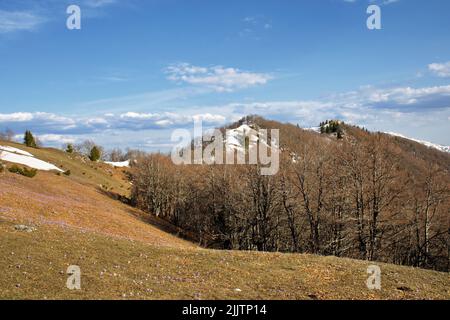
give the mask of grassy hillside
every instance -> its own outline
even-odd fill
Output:
[[[29,151],[41,159],[70,170],[73,174],[69,176],[40,171],[33,179],[6,172],[0,174],[0,256],[0,299],[243,299],[450,299],[450,277],[446,273],[382,264],[382,291],[369,291],[366,286],[368,262],[337,258],[308,255],[206,250],[175,236],[177,229],[155,217],[151,217],[108,196],[100,185],[107,184],[126,195],[127,187],[119,188],[124,181],[122,171],[86,162],[54,149],[29,149],[17,144],[7,144]],[[69,265],[79,265],[82,273],[82,291],[70,291],[65,286],[68,277],[65,273]],[[36,231],[30,232],[16,230],[17,224],[35,227]]]
[[[51,163],[65,171],[70,170],[71,172],[71,180],[78,182],[82,184],[100,188],[122,195],[128,195],[130,190],[130,185],[125,176],[124,170],[114,169],[110,166],[103,163],[98,163],[92,162],[76,154],[69,154],[61,150],[50,148],[41,148],[37,149],[27,147],[22,144],[0,140],[0,145],[14,147],[29,152],[39,159]]]
[[[54,226],[40,226],[37,231],[30,233],[16,232],[10,222],[0,221],[1,240],[0,252],[4,258],[0,262],[0,298],[15,299],[86,299],[122,299],[126,298],[141,299],[450,299],[450,282],[448,274],[382,264],[382,291],[369,291],[365,286],[367,262],[327,257],[294,254],[270,254],[250,252],[230,252],[188,248],[165,247],[111,237]],[[82,273],[82,290],[74,292],[64,287],[68,276],[64,273],[69,265],[79,265]]]
[[[164,246],[192,246],[191,244],[168,234],[167,232],[177,233],[177,229],[163,221],[137,210],[107,196],[103,190],[81,184],[64,175],[58,176],[53,173],[40,171],[37,176],[32,179],[9,173],[0,174],[0,215],[4,220],[32,225],[55,225],[65,228],[69,227],[84,232],[99,233]]]

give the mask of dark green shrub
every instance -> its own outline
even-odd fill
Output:
[[[32,178],[36,176],[37,174],[37,170],[35,169],[31,169],[23,168],[23,170],[21,174],[27,177]]]
[[[74,151],[73,145],[71,144],[67,144],[66,151],[68,153],[72,154]]]
[[[12,173],[16,173],[18,174],[20,170],[20,168],[16,165],[11,166],[8,170],[8,171]]]
[[[64,172],[64,175],[69,176],[71,175],[71,171],[69,170],[68,170]]]
[[[21,168],[16,165],[14,165],[7,170],[12,173],[19,174],[26,177],[32,178],[36,176],[37,172],[37,170],[35,169],[29,169],[25,167]]]
[[[101,156],[101,150],[96,146],[95,146],[91,149],[90,153],[89,158],[91,161],[96,162],[100,160]]]

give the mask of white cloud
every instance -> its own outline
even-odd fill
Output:
[[[156,146],[160,140],[168,139],[172,128],[192,128],[193,121],[201,119],[204,123],[205,128],[217,127],[236,120],[245,115],[256,114],[275,120],[297,123],[304,127],[313,126],[326,119],[338,119],[354,124],[364,126],[372,130],[400,132],[407,135],[442,144],[450,144],[448,126],[450,118],[450,85],[417,88],[407,87],[381,88],[366,86],[353,91],[336,94],[314,100],[283,101],[239,102],[222,105],[191,106],[184,109],[173,109],[169,112],[152,112],[152,113],[129,111],[91,116],[71,117],[41,112],[19,112],[7,114],[0,114],[0,128],[10,127],[18,133],[30,129],[46,143],[57,145],[68,139],[80,140],[90,138],[103,140],[106,144],[110,144],[114,136],[116,146],[129,147],[138,147],[151,148],[146,142],[150,137]]]
[[[368,103],[383,103],[387,102],[394,103],[399,106],[404,105],[413,105],[418,103],[421,101],[425,101],[429,98],[442,97],[450,97],[450,85],[445,86],[439,86],[419,88],[403,87],[388,89],[377,89],[369,87],[358,92],[362,97],[368,96]],[[431,104],[430,107],[434,107]]]
[[[139,128],[148,128],[159,127],[164,128],[174,126],[184,126],[200,120],[208,124],[224,124],[226,121],[226,117],[219,114],[203,113],[190,115],[170,112],[160,113],[146,113],[128,112],[119,115],[119,119],[116,119],[116,124]]]
[[[132,119],[145,120],[149,120],[153,119],[158,118],[158,116],[157,114],[145,113],[127,112],[127,113],[122,114],[121,113],[120,118],[125,119]]]
[[[179,64],[171,65],[166,70],[169,80],[181,83],[185,83],[196,86],[201,86],[213,89],[218,92],[232,92],[236,90],[263,85],[273,78],[272,76],[262,73],[247,72],[234,68],[226,68],[221,66],[203,67],[194,66],[187,63],[181,63]]]
[[[367,2],[382,5],[387,5],[401,1],[399,0],[370,0]],[[343,0],[344,2],[351,3],[355,3],[358,1],[356,0]]]
[[[68,136],[61,135],[55,134],[45,134],[41,135],[38,135],[38,140],[43,143],[46,144],[57,144],[74,143],[76,140],[76,138]]]
[[[36,129],[39,131],[42,129],[48,130],[52,132],[55,131],[65,131],[74,129],[77,125],[76,121],[68,117],[58,115],[53,113],[39,112],[15,112],[17,113],[4,114],[0,114],[0,125],[9,126],[17,129],[22,131],[30,128]]]
[[[197,114],[193,116],[192,117],[193,120],[198,121],[202,121],[210,123],[225,123],[226,119],[227,118],[222,115],[220,115],[214,114],[214,115],[210,113],[207,113],[203,114]]]
[[[450,144],[450,137],[448,129],[448,123],[450,112],[450,86],[441,86],[416,88],[408,87],[399,87],[382,89],[370,86],[363,87],[357,90],[328,96],[318,100],[296,101],[273,101],[242,103],[233,103],[226,105],[205,107],[204,110],[219,111],[226,116],[229,122],[249,114],[258,114],[267,118],[300,124],[302,126],[316,126],[326,119],[339,119],[349,123],[364,126],[372,130],[387,131],[397,131],[401,128],[406,134],[442,144]]]
[[[116,0],[85,0],[84,3],[88,6],[93,8],[97,8],[102,7],[116,3]]]
[[[36,133],[42,135],[48,140],[52,138],[58,138],[68,134],[73,135],[85,134],[103,132],[106,130],[114,131],[127,130],[134,130],[136,131],[154,129],[161,129],[173,127],[183,127],[192,125],[194,120],[201,120],[207,125],[221,125],[225,123],[226,117],[220,114],[204,113],[199,113],[185,114],[172,112],[156,113],[148,113],[128,112],[116,115],[110,114],[102,116],[68,117],[50,113],[37,112],[33,113],[23,112],[18,113],[0,114],[0,127],[11,127],[15,130],[21,132],[27,130],[31,130]]]
[[[24,11],[8,11],[0,10],[0,33],[7,33],[19,31],[32,31],[36,29],[40,25],[45,22],[45,19],[37,15],[30,12]]]
[[[33,115],[32,113],[24,112],[19,112],[15,113],[5,114],[0,114],[0,122],[22,122],[29,121],[33,119]]]
[[[450,77],[450,60],[449,62],[443,63],[433,63],[428,66],[429,71],[430,71],[440,77]]]
[[[14,32],[25,31],[35,31],[44,23],[55,20],[54,16],[58,17],[61,13],[59,6],[53,5],[58,2],[66,3],[66,5],[73,4],[72,1],[67,0],[61,1],[52,0],[40,1],[26,0],[28,1],[16,1],[21,9],[11,10],[0,9],[0,35]],[[101,8],[114,4],[118,4],[120,0],[81,0],[78,4],[82,9],[82,14],[84,18],[92,18],[101,16],[99,12]],[[119,77],[118,77],[106,77],[104,81],[125,81]]]
[[[17,113],[4,114],[0,114],[0,123],[18,123],[35,122],[41,126],[45,126],[50,124],[55,125],[62,128],[70,128],[76,123],[70,118],[58,115],[53,113],[39,112],[29,113],[31,112],[15,112]]]
[[[386,5],[398,2],[400,0],[387,0],[383,1],[383,4]]]

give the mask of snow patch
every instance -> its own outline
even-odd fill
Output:
[[[35,157],[30,153],[17,148],[6,146],[4,146],[0,145],[0,151],[5,151],[18,154],[27,156],[31,157]]]
[[[262,144],[269,148],[277,149],[280,147],[276,144],[279,142],[274,139],[271,140],[271,145],[269,146],[263,135],[255,129],[248,125],[245,124],[235,129],[227,129],[226,134],[226,138],[224,142],[226,147],[226,152],[231,152],[235,150],[238,152],[244,152],[246,148],[246,140],[248,137],[248,148],[251,149],[257,146],[258,143]]]
[[[319,127],[313,127],[309,128],[305,128],[304,130],[313,132],[317,133],[321,133],[321,128]]]
[[[116,167],[121,168],[125,167],[129,167],[130,165],[130,160],[126,160],[128,161],[118,162],[105,162],[106,164]]]
[[[54,171],[65,172],[54,165],[47,162],[37,159],[31,155],[31,156],[16,153],[3,150],[0,150],[0,160],[23,165],[27,166],[31,168],[39,170],[47,171],[56,170]]]
[[[259,141],[258,133],[256,130],[245,124],[235,129],[231,129],[227,130],[225,143],[227,151],[237,150],[243,152],[245,149],[245,143],[246,137],[250,138],[248,139],[250,148],[255,145]]]

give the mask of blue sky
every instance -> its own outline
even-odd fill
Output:
[[[207,126],[222,125],[250,113],[307,127],[316,125],[322,120],[336,118],[379,131],[389,131],[450,146],[450,2],[445,0],[297,0],[229,0],[225,1],[203,0],[1,0],[0,5],[0,130],[9,127],[18,133],[31,128],[45,144],[58,146],[65,142],[90,138],[109,147],[135,147],[150,150],[168,149],[170,142],[170,133],[176,128],[192,126],[192,118],[202,118]],[[366,26],[367,8],[371,4],[380,5],[382,14],[382,30],[368,30]],[[82,30],[66,29],[66,7],[71,4],[80,5]]]

